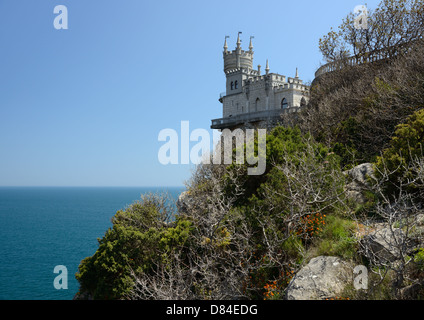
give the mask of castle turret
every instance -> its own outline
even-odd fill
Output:
[[[224,50],[223,54],[224,60],[224,71],[227,75],[228,72],[238,71],[242,69],[249,70],[253,69],[253,47],[252,42],[250,42],[249,51],[242,50],[240,36],[241,32],[238,33],[236,47],[234,51],[228,51],[227,39],[225,39]]]
[[[224,71],[226,75],[227,84],[226,87],[226,94],[228,95],[235,94],[243,92],[244,80],[248,78],[251,73],[253,69],[253,50],[252,37],[250,38],[249,51],[243,51],[241,44],[242,42],[240,36],[242,32],[238,32],[236,46],[235,50],[232,51],[228,51],[227,38],[225,39],[223,55],[224,59]]]

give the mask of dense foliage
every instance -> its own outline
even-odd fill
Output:
[[[165,197],[159,197],[155,195],[143,195],[141,199],[126,209],[118,211],[112,220],[113,225],[99,241],[99,247],[93,256],[85,258],[80,264],[79,272],[76,276],[81,285],[81,292],[89,293],[93,299],[113,299],[120,298],[128,294],[133,284],[132,273],[144,272],[149,273],[154,266],[155,261],[167,260],[167,254],[170,254],[186,241],[190,230],[190,222],[179,217],[171,223],[169,220],[173,210],[165,203],[169,200]]]
[[[336,213],[343,190],[344,177],[340,170],[339,158],[308,136],[302,135],[299,129],[277,127],[267,137],[267,172],[262,176],[246,176],[246,165],[217,166],[213,165],[200,165],[188,185],[187,202],[174,219],[169,219],[171,211],[160,196],[146,196],[126,209],[117,212],[112,221],[113,225],[99,241],[99,247],[95,254],[82,261],[77,278],[81,285],[81,292],[95,299],[110,299],[134,297],[143,298],[166,298],[167,294],[190,298],[245,298],[282,297],[290,276],[301,265],[307,249],[316,246],[321,239],[335,237],[332,231],[333,217],[326,226],[326,216]],[[272,294],[267,293],[271,282],[275,284]],[[164,291],[166,286],[176,286],[170,291]],[[154,292],[149,291],[155,286],[162,287]]]
[[[360,246],[355,235],[360,224],[357,208],[346,196],[346,175],[341,171],[343,159],[308,134],[302,134],[300,129],[277,127],[267,135],[267,170],[263,176],[246,176],[247,165],[224,165],[200,164],[187,185],[187,191],[176,212],[168,205],[170,200],[158,195],[149,195],[125,209],[118,211],[112,220],[113,225],[99,241],[99,247],[95,254],[82,261],[77,276],[81,286],[81,296],[97,299],[239,299],[282,299],[293,275],[313,256],[322,255],[340,256],[345,259],[362,261]],[[376,163],[376,168],[396,173],[392,168],[402,163],[410,171],[414,159],[422,161],[422,135],[424,131],[423,110],[410,117],[406,123],[398,125],[390,147],[383,152]],[[401,173],[400,177],[417,177],[415,187],[423,188],[423,167],[417,166],[415,172]],[[385,215],[388,203],[375,201],[370,209]],[[400,226],[405,225],[404,215],[388,217]],[[385,197],[387,189],[372,189],[377,198]],[[406,271],[403,269],[397,273],[396,283],[402,282]],[[421,268],[421,254],[410,260]],[[383,175],[378,187],[386,185],[390,176]],[[390,183],[399,186],[399,178]],[[397,202],[394,207],[401,206],[403,202]]]
[[[390,142],[389,147],[382,152],[382,156],[378,157],[376,162],[377,174],[381,175],[386,173],[388,178],[385,184],[387,193],[396,196],[396,190],[402,186],[409,189],[409,191],[424,200],[423,188],[417,179],[420,173],[418,167],[410,164],[415,160],[420,161],[424,155],[424,109],[421,109],[410,116],[405,123],[399,124],[396,128],[395,133]]]

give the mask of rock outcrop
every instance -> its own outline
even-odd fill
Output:
[[[398,260],[403,256],[413,254],[414,251],[422,247],[422,238],[424,234],[424,214],[417,214],[419,215],[409,217],[411,223],[408,227],[407,234],[401,228],[397,228],[393,225],[390,227],[388,223],[379,223],[372,226],[370,231],[361,238],[360,239],[362,250],[368,250],[367,256],[372,257],[379,262],[392,262]]]
[[[183,191],[179,196],[176,204],[177,206],[178,211],[181,213],[187,213],[190,205],[190,202],[189,191]]]
[[[422,240],[424,236],[424,213],[419,213],[419,214],[416,215],[416,219],[415,224],[412,231],[410,235],[411,239],[417,243],[417,245],[421,246],[423,240]],[[423,212],[424,212],[424,210],[422,211]]]
[[[350,181],[345,187],[347,197],[359,204],[364,204],[367,200],[364,194],[364,190],[368,189],[369,187],[368,177],[374,178],[374,171],[372,163],[364,163],[344,172],[344,174],[348,177]]]
[[[382,262],[391,262],[397,260],[399,256],[399,246],[405,242],[404,236],[405,237],[404,233],[400,229],[394,228],[386,227],[377,230],[373,232],[366,236],[361,240],[362,248],[369,251],[367,256],[373,256],[377,261]]]
[[[352,282],[352,267],[346,262],[337,257],[327,256],[320,256],[315,258],[314,258],[295,275],[289,284],[287,289],[286,296],[286,300],[320,300],[340,296],[347,283]]]

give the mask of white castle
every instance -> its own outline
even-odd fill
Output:
[[[289,112],[297,112],[302,106],[306,104],[309,98],[309,86],[303,84],[303,80],[299,79],[297,68],[295,78],[288,77],[275,73],[270,73],[268,59],[266,63],[265,74],[261,74],[261,67],[259,64],[256,71],[253,67],[253,53],[252,37],[250,37],[249,51],[242,50],[240,36],[241,32],[238,33],[236,48],[232,51],[228,51],[227,40],[228,36],[225,37],[223,56],[224,62],[224,72],[226,76],[226,92],[221,94],[219,100],[223,105],[223,118],[212,120],[211,129],[260,128],[266,128],[275,126],[281,118],[281,114]]]

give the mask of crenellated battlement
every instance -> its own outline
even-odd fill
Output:
[[[224,72],[227,72],[231,70],[248,69],[253,69],[253,52],[248,52],[241,50],[235,50],[231,52],[224,52]]]
[[[249,51],[240,50],[240,52],[237,51],[237,49],[232,51],[223,52],[224,58],[230,56],[236,56],[234,55],[239,54],[241,57],[246,58],[253,59],[253,52]]]
[[[243,73],[250,76],[258,76],[258,71],[253,69],[247,68],[237,68],[233,69],[226,70],[225,73],[227,76],[232,75],[238,73]]]

